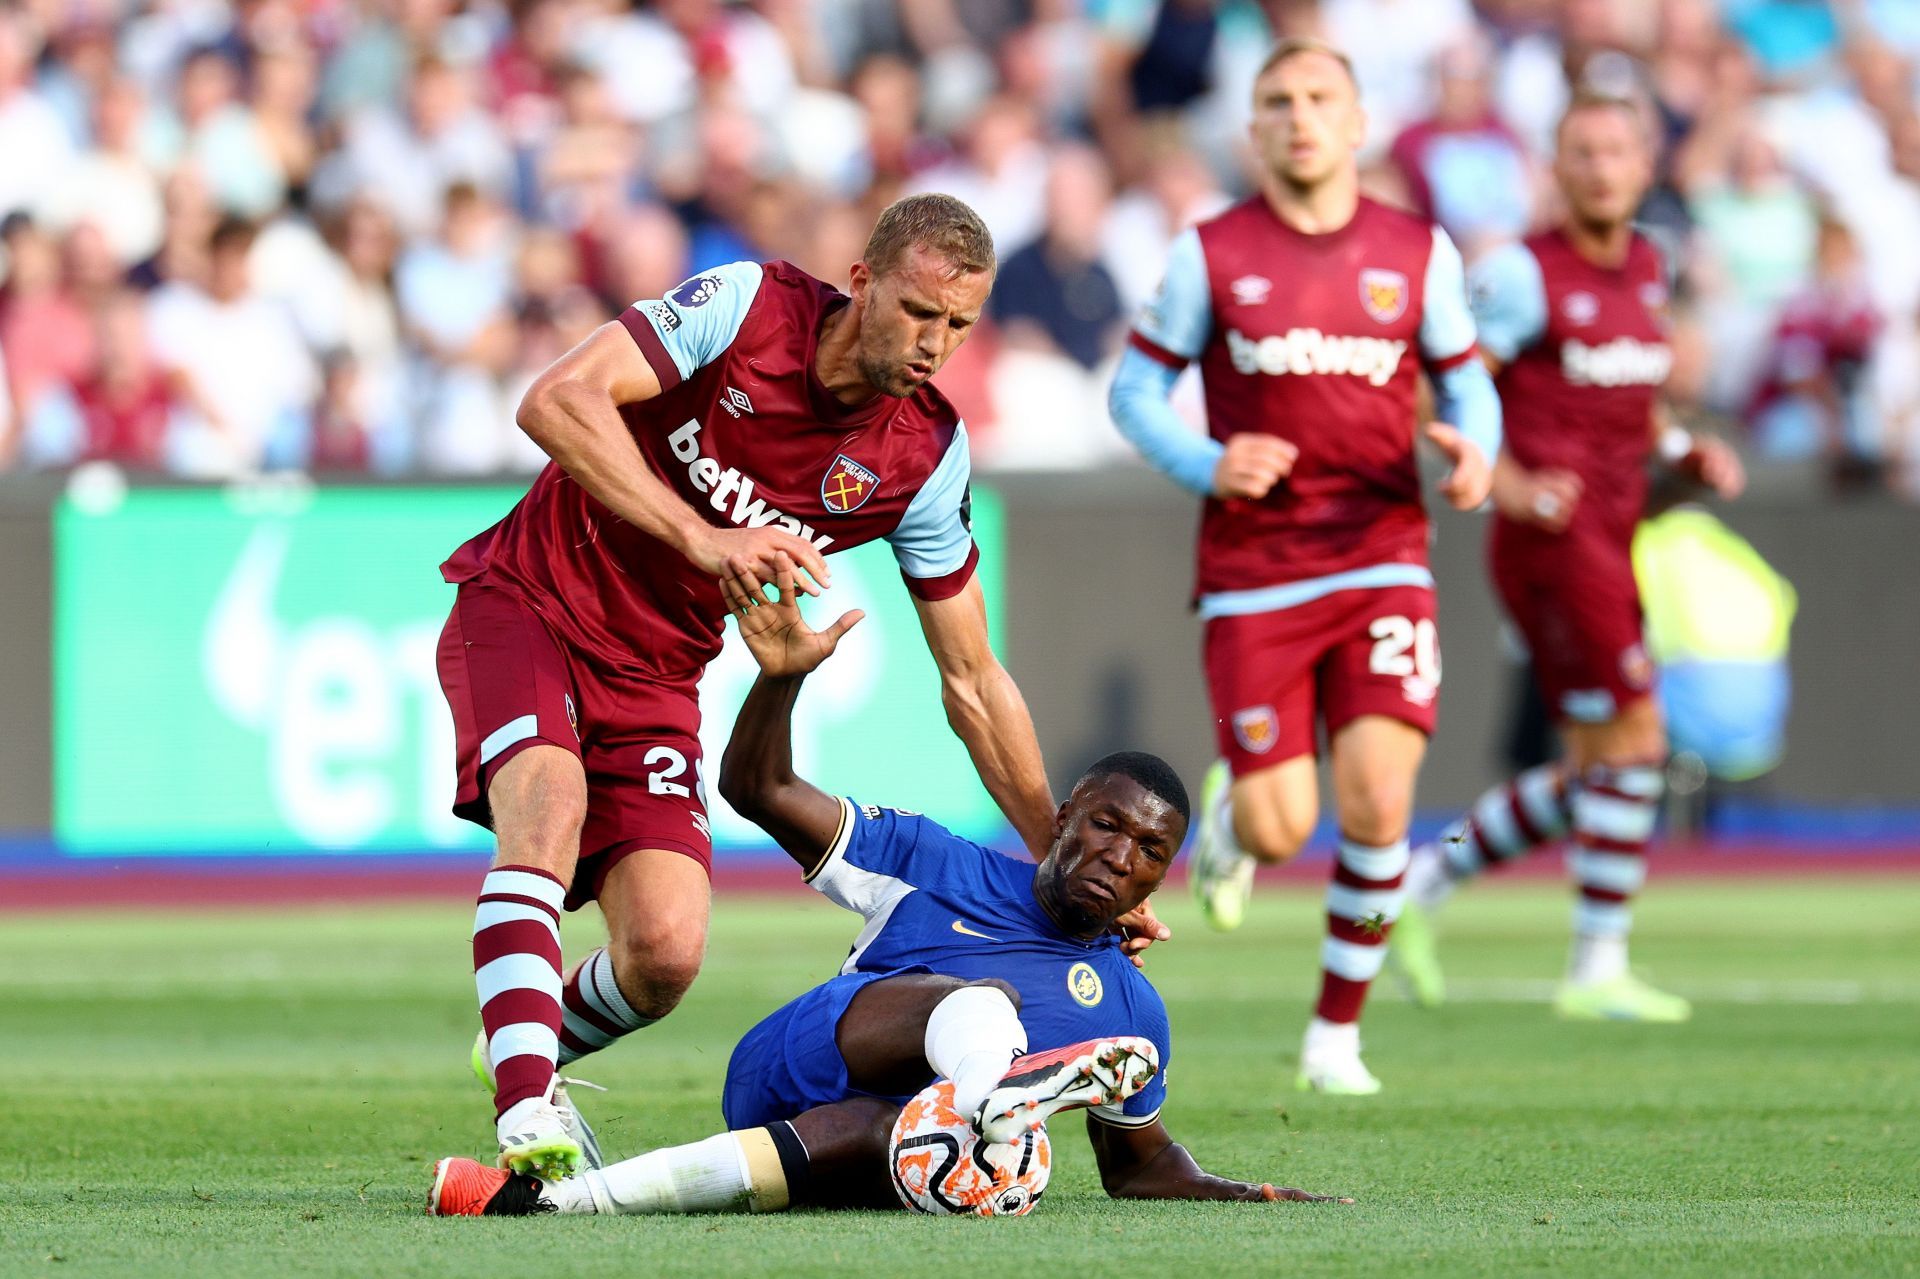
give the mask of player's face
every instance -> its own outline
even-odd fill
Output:
[[[908,397],[934,376],[970,333],[980,317],[992,285],[992,273],[958,271],[945,258],[916,247],[909,250],[898,265],[881,276],[873,273],[862,263],[854,264],[851,282],[856,303],[861,306],[857,361],[862,378],[879,392],[894,397]]]
[[[1250,131],[1261,167],[1292,186],[1308,189],[1356,166],[1356,152],[1364,139],[1365,120],[1354,83],[1341,63],[1326,54],[1308,51],[1285,58],[1256,82]]]
[[[1186,824],[1173,807],[1127,776],[1112,776],[1082,784],[1061,809],[1055,842],[1040,872],[1056,905],[1076,923],[1102,929],[1136,907],[1161,885],[1186,833]]]
[[[1627,109],[1610,106],[1575,111],[1561,126],[1555,163],[1555,174],[1574,220],[1589,226],[1614,226],[1630,221],[1638,209],[1652,180],[1652,155],[1640,121]]]

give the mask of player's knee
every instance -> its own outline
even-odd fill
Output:
[[[967,985],[993,988],[1003,993],[1011,1003],[1017,1012],[1021,1006],[1021,998],[1019,992],[1010,982],[996,978],[990,978],[968,983]]]
[[[622,991],[636,1012],[651,1018],[663,1017],[674,1009],[697,979],[705,954],[705,929],[667,926],[638,937],[626,937],[609,942],[614,961],[615,974]]]
[[[1339,813],[1341,832],[1348,840],[1368,846],[1383,846],[1397,842],[1406,835],[1410,814],[1410,795],[1404,782],[1397,778],[1369,777],[1358,780],[1342,793]]]
[[[1292,860],[1305,846],[1317,817],[1317,811],[1302,811],[1296,806],[1236,804],[1234,818],[1236,842],[1249,854],[1264,864],[1279,864]]]

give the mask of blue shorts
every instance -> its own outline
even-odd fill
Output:
[[[846,1064],[837,1045],[837,1026],[855,996],[867,984],[893,976],[931,971],[922,966],[885,972],[843,974],[800,995],[758,1023],[740,1041],[730,1059],[722,1099],[723,1115],[729,1130],[741,1130],[790,1119],[817,1107],[854,1097],[875,1095],[850,1087]]]

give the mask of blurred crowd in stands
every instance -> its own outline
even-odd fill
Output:
[[[1445,224],[1469,258],[1552,217],[1551,130],[1573,85],[1638,96],[1663,147],[1660,184],[1643,213],[1677,272],[1675,402],[1685,415],[1716,420],[1799,487],[1920,492],[1920,0],[512,0],[16,0],[0,16],[0,470],[46,469],[102,458],[134,470],[213,478],[269,471],[460,476],[530,471],[544,459],[513,425],[513,406],[538,369],[624,306],[724,260],[785,258],[842,286],[878,209],[911,190],[952,191],[983,213],[1003,259],[988,318],[939,380],[968,418],[981,470],[1087,468],[1128,462],[1104,409],[1105,381],[1132,314],[1156,285],[1171,236],[1249,190],[1243,142],[1251,76],[1276,35],[1321,34],[1352,53],[1370,117],[1367,187]]]

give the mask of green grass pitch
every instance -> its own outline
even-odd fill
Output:
[[[1415,1011],[1383,982],[1367,1026],[1369,1060],[1388,1090],[1370,1101],[1298,1096],[1286,1087],[1316,968],[1318,897],[1298,889],[1266,891],[1242,933],[1213,937],[1177,894],[1162,905],[1178,934],[1150,966],[1172,1009],[1176,1039],[1168,1127],[1213,1170],[1356,1195],[1355,1206],[1115,1204],[1101,1196],[1077,1117],[1056,1123],[1054,1184],[1033,1216],[996,1222],[808,1212],[772,1218],[433,1220],[420,1215],[433,1157],[486,1151],[489,1111],[464,1062],[474,1026],[466,903],[295,911],[15,916],[0,924],[1,1275],[231,1275],[1141,1275],[1892,1275],[1920,1273],[1920,879],[1657,883],[1641,907],[1636,962],[1700,1004],[1688,1027],[1558,1024],[1541,1001],[1562,962],[1567,894],[1547,882],[1491,884],[1455,902],[1444,951],[1461,1000],[1435,1013]],[[720,899],[707,971],[680,1013],[579,1069],[613,1091],[585,1096],[611,1155],[695,1139],[719,1129],[718,1089],[731,1044],[756,1017],[837,966],[855,922],[812,896]],[[594,938],[597,920],[570,920],[569,954]]]

